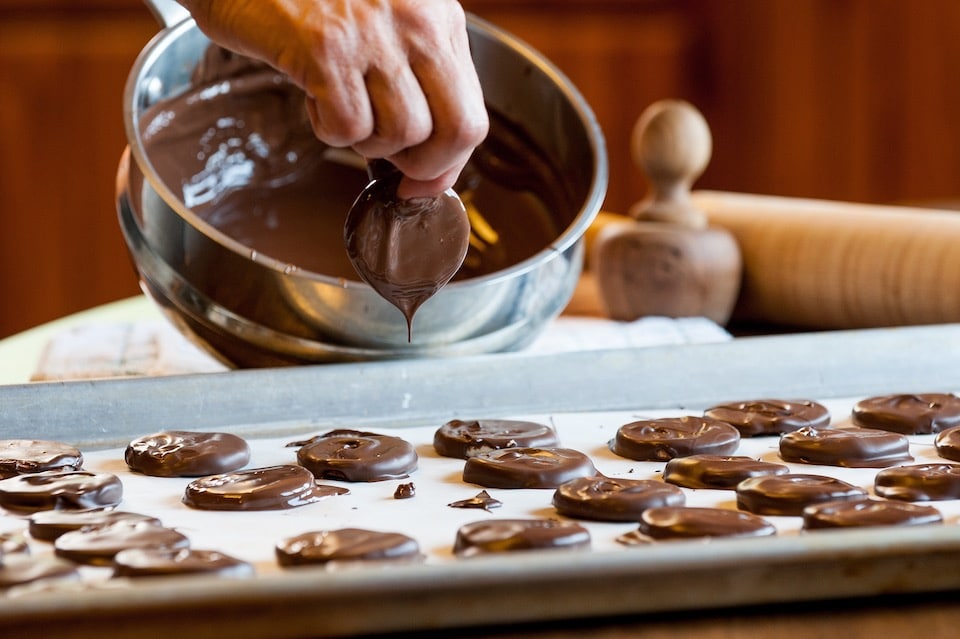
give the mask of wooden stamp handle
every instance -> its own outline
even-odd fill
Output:
[[[658,101],[647,107],[636,122],[631,139],[631,154],[635,164],[648,177],[649,187],[647,196],[630,209],[629,215],[639,221],[665,222],[693,229],[704,229],[707,225],[706,216],[694,206],[690,199],[690,188],[709,163],[712,151],[712,137],[706,120],[697,109],[685,101],[672,99]]]

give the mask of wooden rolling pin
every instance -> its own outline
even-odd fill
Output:
[[[708,191],[689,191],[709,160],[712,140],[706,122],[691,104],[667,99],[649,106],[638,120],[630,146],[635,164],[645,173],[651,186],[648,197],[632,207],[627,217],[608,213],[599,216],[587,238],[589,260],[606,315],[623,320],[646,314],[701,314],[725,323],[723,299],[728,299],[735,319],[817,329],[836,329],[960,322],[960,212]],[[648,243],[638,241],[652,234],[667,235],[651,223],[669,223],[678,240],[667,237],[660,244],[673,246],[676,255],[670,263],[643,256]],[[727,247],[718,262],[702,236],[708,230],[718,237],[728,232],[739,248],[740,265]],[[730,290],[729,281],[735,272],[741,291]],[[684,299],[700,300],[700,306],[679,305]]]
[[[692,195],[693,204],[707,214],[710,224],[730,230],[740,246],[743,265],[742,288],[734,316],[738,318],[820,329],[835,329],[960,322],[960,213],[920,208],[873,205],[696,190]]]

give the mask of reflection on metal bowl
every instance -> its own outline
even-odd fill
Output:
[[[189,19],[168,26],[144,49],[132,70],[125,93],[125,119],[129,145],[118,170],[117,195],[119,222],[144,289],[185,333],[232,365],[248,367],[303,363],[477,354],[518,349],[529,343],[570,300],[584,261],[582,237],[601,205],[608,177],[603,137],[586,103],[566,79],[541,56],[499,29],[470,16],[468,27],[473,55],[489,106],[525,130],[564,175],[574,204],[566,211],[552,211],[562,230],[550,244],[532,256],[498,271],[452,282],[421,307],[414,318],[413,341],[407,342],[406,325],[399,311],[358,280],[311,272],[261,253],[220,231],[188,207],[159,177],[143,144],[140,118],[152,105],[190,89],[192,72],[210,43]]]

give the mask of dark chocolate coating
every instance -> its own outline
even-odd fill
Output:
[[[673,507],[667,506],[648,509],[641,514],[638,531],[649,538],[657,540],[701,538],[706,537],[755,537],[776,535],[776,528],[769,522],[752,514],[729,509],[700,507]]]
[[[452,420],[441,426],[435,433],[433,443],[434,448],[438,454],[447,457],[466,459],[479,453],[514,447],[559,447],[559,439],[555,431],[546,425],[528,421],[489,419],[479,420]]]
[[[583,519],[607,521],[638,521],[642,512],[652,507],[667,506],[683,506],[686,499],[683,491],[675,486],[656,480],[634,479],[619,479],[603,477],[583,477],[566,482],[556,489],[552,502],[558,513],[565,516]]]
[[[69,510],[82,510],[112,507],[120,503],[123,493],[123,487],[120,479],[111,473],[98,473],[80,470],[57,471],[57,470],[15,476],[0,481],[0,506],[11,510],[34,511],[58,509]]]
[[[416,493],[415,483],[409,482],[399,484],[396,488],[393,495],[394,499],[409,499],[415,497]]]
[[[479,454],[466,460],[462,477],[464,482],[476,484],[489,488],[517,489],[522,488],[556,488],[566,482],[576,478],[593,476],[598,473],[589,457],[576,450],[560,448],[531,448],[511,448]]]
[[[19,555],[6,558],[0,565],[0,592],[12,587],[43,580],[55,579],[80,580],[80,575],[76,563],[54,557],[34,557],[27,555]]]
[[[801,516],[805,507],[819,503],[843,500],[862,500],[868,497],[867,491],[842,480],[826,476],[807,474],[787,474],[763,476],[746,479],[739,484],[736,489],[738,507],[749,512],[762,515]]]
[[[54,510],[35,513],[30,517],[29,530],[31,536],[37,540],[52,541],[64,533],[83,528],[99,527],[119,522],[143,522],[161,526],[160,520],[154,517],[137,513],[111,510],[69,511],[60,511]]]
[[[675,485],[695,489],[721,489],[734,490],[741,481],[750,477],[790,473],[788,466],[766,462],[744,456],[692,455],[685,457],[680,457],[669,460],[664,468],[663,480]]]
[[[911,504],[907,502],[866,499],[865,500],[830,502],[808,506],[803,511],[803,529],[812,529],[887,526],[922,525],[943,523],[942,514],[935,507]]]
[[[78,470],[82,468],[83,458],[81,451],[73,446],[62,442],[42,440],[18,439],[0,440],[0,479],[10,478],[20,474],[35,473],[56,469],[65,470]]]
[[[133,440],[127,447],[124,455],[125,461],[132,470],[151,476],[166,477],[198,477],[228,472],[241,468],[249,462],[250,450],[245,440],[233,434],[183,431],[162,431]]]
[[[327,564],[331,562],[390,561],[415,561],[422,558],[418,542],[409,536],[393,532],[383,532],[352,528],[335,530],[310,532],[282,540],[275,548],[277,562],[282,566],[296,566],[316,564]]]
[[[960,427],[952,427],[938,433],[934,440],[934,444],[938,455],[943,458],[954,461],[960,461]]]
[[[906,501],[932,501],[960,499],[960,464],[933,463],[899,466],[881,470],[874,478],[874,491],[881,497]]]
[[[448,504],[449,507],[466,509],[471,508],[483,509],[488,511],[494,508],[498,508],[502,506],[502,502],[490,496],[486,490],[482,490],[478,494],[471,498],[455,501]]]
[[[483,554],[550,549],[588,549],[591,542],[589,531],[581,525],[574,522],[545,519],[492,519],[465,524],[458,529],[453,550],[456,555],[463,557],[470,557]]]
[[[174,549],[164,548],[130,548],[119,552],[113,557],[114,577],[147,577],[198,574],[212,575],[225,578],[242,578],[254,576],[254,567],[247,562],[217,551],[185,548]]]
[[[876,429],[856,428],[803,428],[782,436],[779,443],[780,457],[786,461],[811,464],[847,467],[881,468],[913,460],[909,452],[909,441],[904,435]]]
[[[175,550],[189,547],[189,539],[174,529],[143,522],[135,523],[119,522],[106,526],[89,529],[81,529],[65,533],[54,541],[54,551],[57,556],[82,564],[95,565],[111,565],[115,555],[121,551],[132,548],[145,548]]]
[[[742,437],[748,437],[783,434],[804,427],[824,427],[830,423],[830,414],[826,407],[814,401],[803,400],[762,399],[758,400],[721,404],[710,408],[703,412],[705,416],[726,422],[737,428]]]
[[[370,165],[375,178],[365,187],[349,210],[344,227],[344,240],[347,254],[358,275],[379,294],[402,312],[407,323],[409,339],[412,335],[412,321],[417,309],[451,279],[461,267],[469,246],[470,224],[464,205],[451,190],[436,196],[403,200],[397,198],[397,190],[402,174],[383,160],[373,160]],[[375,166],[388,166],[393,170],[378,171]]]
[[[907,435],[937,433],[948,428],[960,425],[960,397],[947,393],[927,393],[923,394],[896,394],[867,398],[856,403],[852,411],[852,421],[859,426],[895,432]]]
[[[300,466],[291,464],[244,470],[201,478],[193,481],[186,487],[182,502],[194,508],[206,510],[272,510],[293,508],[316,502],[323,498],[323,494],[318,492],[314,476],[310,471]]]
[[[735,452],[740,443],[740,433],[736,428],[722,421],[705,417],[685,416],[683,417],[654,419],[631,422],[620,427],[614,439],[609,442],[610,449],[617,455],[639,461],[665,461],[673,458],[697,454],[729,455]]]
[[[307,441],[297,452],[297,462],[312,472],[316,478],[323,478],[354,482],[370,482],[405,478],[416,470],[419,459],[414,447],[408,442],[398,437],[350,430],[335,430]]]

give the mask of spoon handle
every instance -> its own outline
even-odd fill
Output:
[[[399,169],[386,159],[378,158],[368,160],[367,165],[367,172],[370,180],[380,180],[395,176],[400,173]]]

